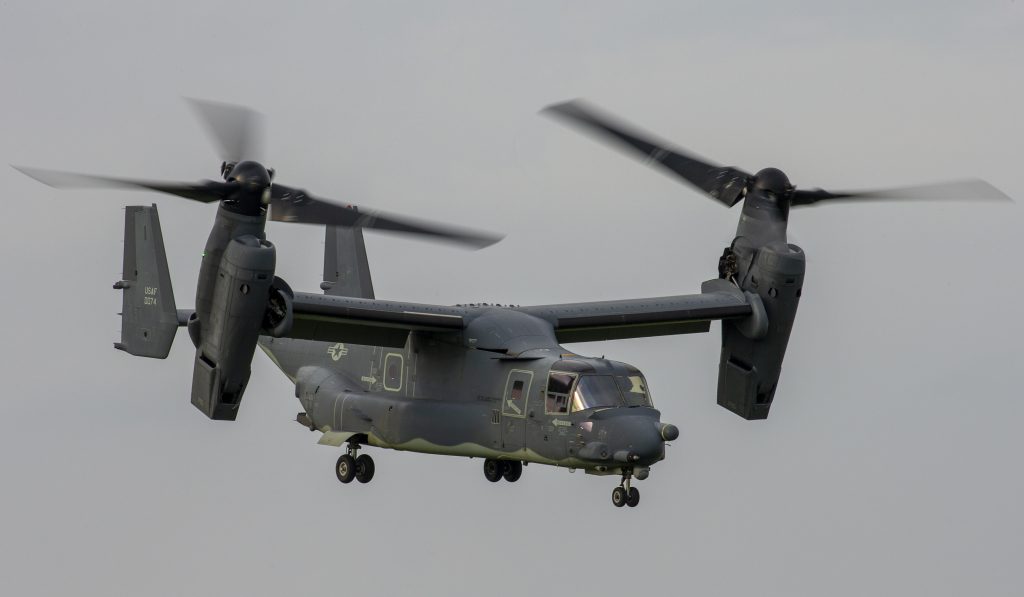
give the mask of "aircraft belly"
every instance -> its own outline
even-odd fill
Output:
[[[383,439],[396,446],[419,440],[440,447],[451,447],[468,444],[496,450],[500,443],[500,427],[493,423],[491,404],[482,402],[454,402],[424,399],[407,399],[396,399],[390,415],[389,435]]]
[[[422,441],[437,446],[437,450],[471,443],[491,450],[499,448],[499,427],[491,422],[491,409],[489,404],[449,402],[365,393],[342,392],[322,397],[324,389],[321,385],[321,392],[313,402],[312,419],[317,428],[323,431],[368,434],[375,444],[384,447],[396,447],[416,441]]]

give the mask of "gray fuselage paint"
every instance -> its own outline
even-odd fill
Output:
[[[624,363],[578,356],[558,345],[550,324],[538,318],[503,307],[470,308],[470,320],[464,332],[450,335],[411,333],[404,349],[264,337],[259,345],[296,384],[296,393],[315,429],[344,438],[364,436],[367,443],[386,448],[441,454],[518,460],[577,468],[599,473],[618,473],[622,466],[612,458],[615,453],[631,452],[640,457],[631,466],[649,466],[665,457],[659,412],[651,407],[611,407],[552,414],[545,407],[549,371],[570,361],[575,370],[610,375],[638,375],[640,371]],[[524,381],[521,399],[507,403],[515,379]],[[488,348],[487,342],[514,348],[503,353]]]

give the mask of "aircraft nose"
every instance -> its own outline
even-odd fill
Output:
[[[679,429],[675,425],[660,422],[660,412],[650,408],[621,408],[599,410],[580,426],[585,444],[580,447],[578,454],[580,458],[593,461],[619,463],[624,465],[641,467],[648,466],[663,459],[665,454],[665,443],[679,438]]]
[[[646,416],[632,416],[621,419],[624,435],[628,440],[628,445],[621,450],[616,451],[616,460],[633,463],[650,463],[661,459],[664,454],[664,444],[668,437],[678,437],[678,429],[674,425],[662,424],[656,419]]]

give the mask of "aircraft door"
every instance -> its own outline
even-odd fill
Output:
[[[506,382],[505,391],[502,399],[501,434],[502,450],[506,452],[524,449],[525,427],[529,397],[533,379],[533,371],[514,369],[510,371]]]
[[[570,456],[569,447],[569,437],[572,424],[569,418],[571,394],[579,374],[552,370],[545,381],[547,386],[538,389],[539,402],[535,406],[536,416],[531,437],[528,441],[531,448],[543,456],[555,460],[562,460]]]

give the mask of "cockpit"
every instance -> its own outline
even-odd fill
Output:
[[[616,363],[605,367],[582,366],[578,361],[563,361],[554,364],[549,374],[545,409],[547,414],[562,414],[597,408],[605,408],[625,406],[653,406],[644,376],[635,368]],[[560,369],[577,369],[576,371],[558,370]]]

